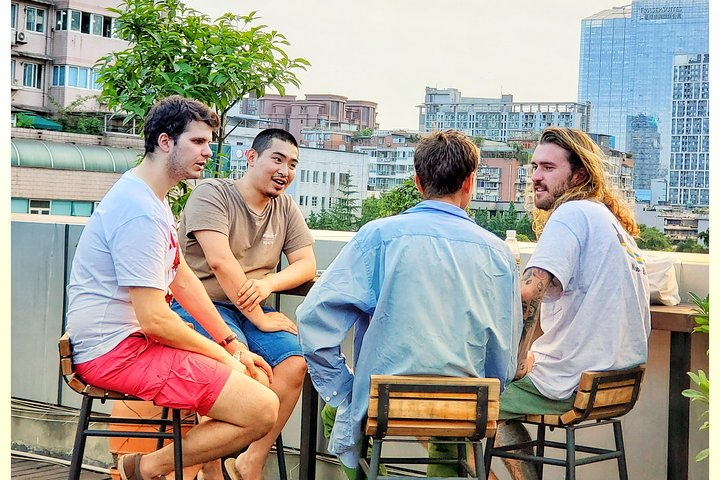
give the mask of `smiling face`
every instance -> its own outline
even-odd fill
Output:
[[[279,139],[273,138],[270,146],[258,154],[254,149],[250,149],[247,156],[249,177],[254,188],[266,196],[272,198],[280,196],[295,178],[298,161],[298,148],[288,142]]]
[[[549,210],[553,208],[557,199],[575,184],[580,174],[580,169],[573,172],[570,165],[568,152],[559,146],[551,143],[544,143],[537,146],[532,157],[531,164],[533,168],[532,180],[534,191],[534,201],[536,208],[543,210]]]
[[[212,138],[213,129],[204,122],[196,121],[192,121],[178,137],[176,141],[169,139],[170,148],[167,163],[167,172],[171,179],[178,181],[188,179],[197,179],[201,177],[205,165],[212,156],[212,151],[209,145]]]

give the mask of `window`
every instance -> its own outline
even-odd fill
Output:
[[[81,27],[81,22],[82,12],[73,10],[71,11],[70,12],[70,30],[79,32]]]
[[[16,63],[15,60],[11,60],[10,65],[10,75],[11,83],[12,85],[16,84],[15,75],[15,67]]]
[[[331,197],[329,197],[328,200],[328,208],[332,208],[332,205],[333,201],[332,203],[333,198]]]
[[[67,30],[68,12],[67,10],[57,10],[56,13],[55,29],[59,31],[60,30]]]
[[[325,171],[321,172],[323,173],[322,178],[322,182],[323,184],[327,183],[327,172]]]
[[[25,63],[23,71],[23,85],[31,88],[42,89],[43,85],[43,66],[38,64],[30,63]]]
[[[14,3],[11,3],[10,22],[13,29],[17,28],[17,15],[18,5]]]
[[[305,196],[300,195],[302,196],[299,197],[299,205],[301,206],[305,205]]]
[[[335,172],[331,172],[330,175],[330,185],[335,185]]]
[[[32,200],[32,198],[29,202],[29,213],[31,214],[50,215],[51,201],[49,200]]]
[[[53,66],[53,77],[52,86],[65,86],[65,76],[66,66]]]
[[[301,170],[300,180],[301,182],[305,182],[306,180],[306,170]]]
[[[324,209],[325,207],[325,197],[321,197],[321,208]]]
[[[103,15],[92,14],[91,25],[91,33],[94,35],[103,36]]]
[[[317,206],[317,202],[318,198],[317,196],[312,196],[311,199],[311,205],[312,207],[316,207]]]
[[[319,171],[313,171],[312,180],[313,183],[319,183]]]
[[[44,33],[45,29],[45,10],[34,7],[27,6],[26,9],[26,29],[33,32]]]

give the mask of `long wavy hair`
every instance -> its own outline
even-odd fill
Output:
[[[586,133],[577,129],[553,127],[548,127],[542,133],[539,144],[555,144],[568,152],[568,159],[572,173],[580,168],[584,168],[587,174],[582,182],[564,192],[549,210],[542,210],[535,207],[534,202],[534,192],[531,184],[526,190],[525,206],[532,216],[532,227],[535,233],[539,237],[548,219],[555,209],[567,201],[576,200],[592,200],[605,204],[628,233],[635,237],[639,235],[639,230],[632,211],[619,194],[611,189],[606,179],[605,156],[601,150]]]

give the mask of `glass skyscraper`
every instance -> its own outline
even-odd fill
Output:
[[[709,0],[636,0],[630,5],[606,10],[582,20],[578,101],[591,103],[590,132],[612,135],[616,138],[615,148],[633,154],[635,164],[634,187],[640,198],[649,193],[651,179],[667,176],[670,151],[672,98],[673,56],[677,54],[703,54],[709,51]],[[648,124],[640,119],[650,119],[656,124],[659,135],[659,148],[641,148],[631,143],[632,138],[643,137],[633,132],[633,125],[637,125],[647,133]],[[647,145],[647,139],[642,139],[643,145]]]

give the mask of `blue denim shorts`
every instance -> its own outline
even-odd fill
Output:
[[[260,330],[250,321],[231,303],[214,301],[216,308],[226,323],[237,336],[239,341],[244,344],[253,352],[264,358],[273,368],[290,356],[302,356],[302,352],[296,335],[285,331],[269,332],[264,332]],[[184,321],[192,323],[197,331],[207,337],[212,338],[209,334],[177,301],[173,301],[170,308],[179,315]],[[275,310],[269,307],[262,307],[264,312],[274,312]]]

